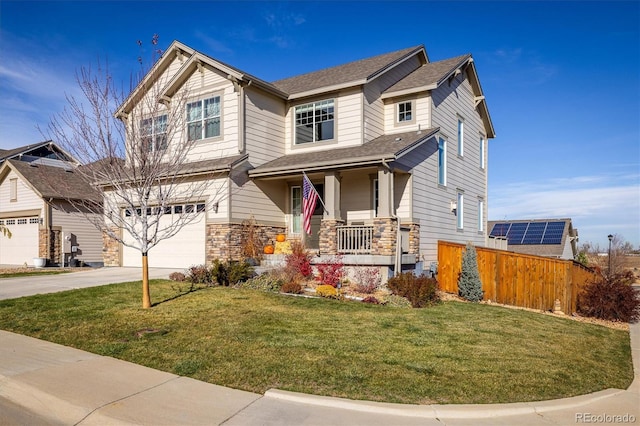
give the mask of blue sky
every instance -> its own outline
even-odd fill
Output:
[[[144,58],[150,58],[150,38],[157,32],[160,48],[166,48],[174,39],[265,80],[270,81],[424,43],[431,62],[469,53],[473,55],[497,135],[489,147],[489,220],[569,217],[579,230],[581,243],[590,242],[606,248],[608,234],[617,234],[638,248],[640,239],[640,1],[506,2],[433,2],[421,1],[399,2],[266,2],[160,1],[124,2],[0,1],[0,148],[10,148],[43,140],[36,126],[46,127],[50,118],[65,106],[65,94],[77,94],[75,70],[107,59],[117,81],[129,88],[130,75],[138,70],[139,40],[144,41]]]

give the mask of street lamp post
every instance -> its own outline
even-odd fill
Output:
[[[610,277],[611,275],[611,245],[613,237],[613,235],[609,234],[608,237],[609,242],[608,259],[608,273]]]

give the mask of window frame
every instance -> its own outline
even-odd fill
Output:
[[[335,98],[330,98],[293,106],[293,146],[302,146],[324,142],[332,141],[336,139],[336,102]],[[298,124],[299,119],[300,120],[308,119],[309,116],[298,118],[299,111],[306,107],[310,107],[310,110],[300,111],[301,115],[304,112],[310,113],[312,121],[311,124],[311,134],[312,140],[310,141],[299,142],[298,129],[300,127],[308,126],[309,123]],[[332,122],[331,138],[322,139],[316,139],[317,133],[316,126],[320,123],[328,122]],[[326,114],[331,116],[331,118],[316,123],[316,116],[319,114],[315,111],[322,111],[323,106],[332,112],[326,112]],[[324,113],[320,112],[321,118]]]
[[[485,136],[481,134],[480,137],[480,151],[479,155],[480,167],[481,170],[485,170],[486,166],[486,153],[485,140]]]
[[[460,116],[458,114],[457,119],[457,146],[458,152],[457,152],[460,157],[464,157],[464,119]]]
[[[395,103],[395,124],[399,126],[411,124],[415,123],[416,119],[415,114],[415,100],[404,100]],[[401,114],[406,114],[406,112],[401,112],[400,110],[402,105],[406,105],[408,104],[410,108],[409,112],[410,114],[410,119],[406,119],[402,120],[400,118]]]
[[[458,189],[456,200],[456,228],[460,231],[464,229],[464,192]]]
[[[438,153],[437,162],[438,160],[437,169],[437,179],[438,185],[445,186],[447,185],[447,139],[441,136],[438,139]]]
[[[161,114],[159,115],[141,119],[139,123],[139,132],[141,141],[147,152],[166,151],[168,144],[167,130],[168,114]],[[164,118],[164,126],[163,131],[158,132],[158,120]],[[144,123],[149,121],[150,125]],[[149,132],[144,131],[148,128]]]
[[[222,93],[211,93],[186,102],[185,109],[186,140],[189,142],[194,143],[205,140],[217,139],[223,137],[223,98]],[[217,115],[213,115],[209,117],[205,117],[205,102],[209,101],[218,99],[218,104]],[[210,136],[206,136],[207,126],[207,121],[218,118],[218,134]],[[189,111],[190,106],[194,105],[199,103],[200,113],[200,117],[197,119],[190,120]],[[200,137],[198,138],[191,139],[191,133],[190,126],[199,122]]]
[[[10,180],[9,178],[10,194],[10,202],[17,202],[17,183],[18,179],[16,178],[11,178]]]
[[[479,198],[478,201],[478,222],[477,224],[479,233],[483,233],[485,232],[484,221],[484,199]]]

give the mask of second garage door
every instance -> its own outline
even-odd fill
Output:
[[[172,206],[172,214],[189,214],[196,215],[193,221],[185,226],[173,237],[161,241],[148,252],[148,262],[150,267],[185,269],[191,266],[205,264],[205,248],[206,242],[204,205]],[[140,267],[142,263],[142,257],[140,251],[123,245],[123,266]],[[162,216],[161,221],[169,224],[173,217],[170,213]]]
[[[27,218],[11,218],[2,220],[3,224],[11,233],[11,237],[0,234],[0,264],[19,265],[33,265],[33,258],[38,257],[39,247],[39,217],[29,217]]]

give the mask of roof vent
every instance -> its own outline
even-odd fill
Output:
[[[403,139],[400,137],[396,137],[395,140],[397,142],[399,142]]]
[[[38,164],[34,162],[30,162],[29,165],[31,167],[37,168],[38,166]]]

